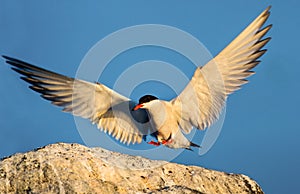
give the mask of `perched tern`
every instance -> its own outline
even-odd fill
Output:
[[[100,83],[94,83],[72,78],[32,65],[23,61],[6,56],[3,56],[8,64],[13,65],[12,69],[20,74],[22,79],[30,84],[29,88],[41,94],[41,97],[50,101],[55,105],[63,107],[63,111],[91,120],[100,129],[110,134],[117,139],[124,143],[140,143],[145,135],[149,133],[156,137],[157,142],[152,141],[148,143],[158,146],[162,144],[170,148],[182,148],[191,149],[191,146],[195,147],[199,147],[197,144],[193,143],[186,138],[183,133],[190,133],[193,127],[202,130],[208,127],[217,119],[224,105],[228,95],[237,90],[247,82],[246,78],[253,74],[252,68],[259,64],[258,60],[266,51],[261,48],[267,44],[271,38],[263,38],[273,25],[263,26],[270,14],[270,7],[268,7],[243,31],[224,49],[215,57],[205,65],[196,69],[191,80],[180,94],[175,98],[169,101],[162,100],[152,95],[146,95],[140,98],[138,104]]]

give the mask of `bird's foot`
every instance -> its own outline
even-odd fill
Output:
[[[167,140],[162,140],[162,144],[164,145],[172,143],[173,140],[171,139]]]
[[[157,142],[151,141],[147,143],[155,146],[160,146],[161,145],[160,142]]]

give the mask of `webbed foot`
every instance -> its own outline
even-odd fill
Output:
[[[158,142],[151,141],[147,143],[155,146],[160,146],[162,144]]]

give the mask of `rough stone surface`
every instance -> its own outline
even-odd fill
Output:
[[[139,157],[126,155],[109,151],[99,148],[90,148],[77,144],[71,144],[59,143],[46,146],[24,154],[18,154],[5,158],[0,161],[0,193],[223,193],[263,193],[258,184],[245,175],[231,174],[224,173],[195,166],[188,166],[160,161],[155,161]],[[151,168],[154,164],[155,168]]]

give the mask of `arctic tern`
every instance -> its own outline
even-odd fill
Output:
[[[141,143],[143,137],[149,133],[156,137],[157,142],[152,141],[148,143],[158,146],[164,145],[170,148],[180,148],[191,149],[191,147],[201,147],[186,138],[183,133],[190,133],[193,127],[203,130],[211,125],[217,119],[224,105],[228,95],[239,89],[244,84],[248,82],[246,78],[255,73],[251,70],[261,61],[257,60],[267,51],[262,48],[270,41],[270,37],[264,38],[267,32],[271,29],[272,25],[263,27],[270,14],[270,6],[265,10],[221,52],[205,65],[196,69],[193,76],[190,81],[181,93],[176,97],[169,101],[162,100],[152,95],[146,95],[140,98],[138,104],[104,85],[98,82],[94,83],[72,78],[38,67],[17,59],[6,56],[3,56],[8,64],[12,65],[12,69],[20,74],[22,79],[29,83],[31,89],[41,94],[41,97],[50,101],[55,105],[63,107],[63,111],[88,119],[100,129],[124,143]]]

